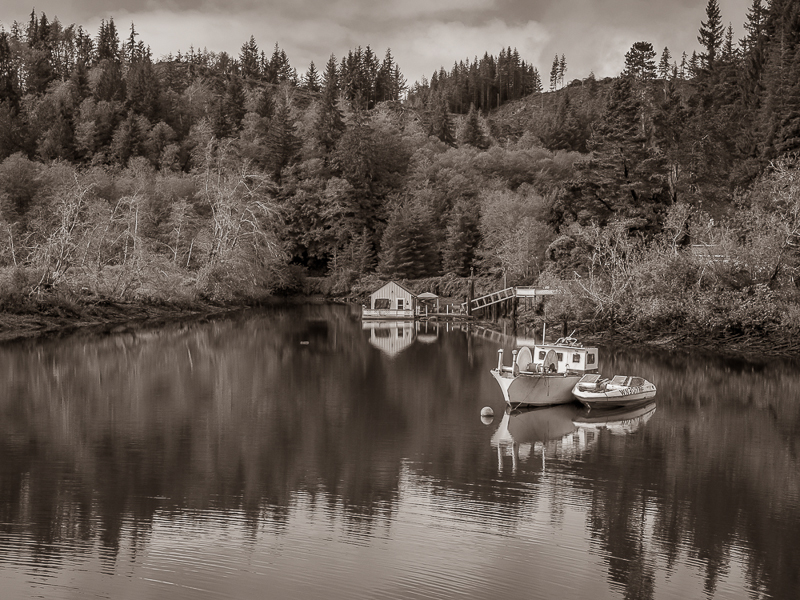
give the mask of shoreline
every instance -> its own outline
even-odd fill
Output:
[[[39,310],[17,313],[0,311],[0,344],[39,338],[60,337],[83,331],[99,334],[125,333],[153,327],[166,323],[207,319],[265,306],[296,303],[349,303],[353,298],[336,298],[317,295],[300,295],[238,302],[220,303],[201,301],[170,303],[107,301],[83,305],[60,306],[54,303],[42,305]],[[712,331],[663,332],[653,333],[626,331],[590,331],[586,325],[575,324],[575,335],[582,343],[596,345],[624,345],[668,352],[712,352],[723,356],[761,362],[774,358],[793,359],[800,358],[800,336],[776,327],[768,331],[750,332]],[[470,324],[503,333],[504,323],[478,318],[468,319]],[[520,328],[535,329],[535,323],[519,323]]]

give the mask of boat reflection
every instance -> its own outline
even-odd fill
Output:
[[[636,431],[646,424],[656,411],[656,401],[649,401],[630,407],[589,410],[576,403],[537,408],[514,409],[507,408],[499,425],[491,438],[491,445],[498,450],[498,468],[502,473],[504,460],[509,455],[512,460],[512,469],[515,473],[521,462],[527,462],[532,455],[540,453],[543,471],[546,465],[546,453],[567,460],[578,457],[595,446],[604,429],[614,435],[626,435]]]
[[[499,471],[503,470],[503,457],[509,454],[512,458],[512,468],[515,472],[521,460],[527,460],[530,455],[536,451],[541,451],[543,470],[545,465],[545,447],[549,442],[560,440],[576,431],[576,426],[573,422],[583,411],[577,403],[571,403],[539,408],[513,409],[507,408],[500,423],[491,440],[492,446],[497,448]]]
[[[656,401],[639,404],[635,406],[605,409],[584,410],[573,420],[573,424],[580,428],[598,430],[605,429],[615,435],[623,435],[635,432],[646,423],[652,417],[656,410]]]

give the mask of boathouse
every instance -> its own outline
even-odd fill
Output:
[[[409,290],[396,282],[392,281],[386,284],[371,294],[369,305],[362,310],[362,318],[369,319],[414,319],[417,302],[417,296]]]

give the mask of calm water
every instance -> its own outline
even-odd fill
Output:
[[[5,599],[281,599],[468,598],[794,599],[800,597],[800,377],[799,365],[775,360],[752,364],[695,356],[602,349],[601,370],[642,375],[660,386],[655,409],[594,424],[577,405],[504,417],[501,392],[489,373],[499,347],[511,350],[513,339],[492,339],[473,330],[396,327],[366,330],[348,307],[307,306],[259,312],[224,320],[167,327],[157,331],[0,345],[0,596]],[[486,405],[496,410],[493,422],[484,425],[479,412]]]

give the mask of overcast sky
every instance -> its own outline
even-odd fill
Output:
[[[155,58],[196,47],[238,56],[242,44],[253,34],[260,49],[270,55],[276,42],[286,52],[292,66],[302,75],[312,60],[320,71],[332,52],[339,60],[350,48],[370,46],[382,58],[388,47],[410,84],[443,66],[449,71],[454,62],[489,53],[497,56],[503,47],[516,47],[523,59],[537,67],[546,83],[555,53],[566,57],[568,79],[587,77],[591,70],[599,77],[618,75],[623,67],[625,53],[635,41],[651,41],[659,57],[665,45],[678,61],[682,53],[699,49],[696,32],[705,16],[706,0],[400,0],[393,2],[370,0],[119,0],[113,3],[98,0],[3,0],[0,9],[0,23],[7,31],[15,20],[26,24],[33,7],[65,25],[77,23],[96,37],[101,19],[113,18],[123,40],[127,37],[132,21],[143,42],[151,47]],[[743,36],[743,22],[752,0],[718,0],[725,25],[732,23],[736,41]]]

